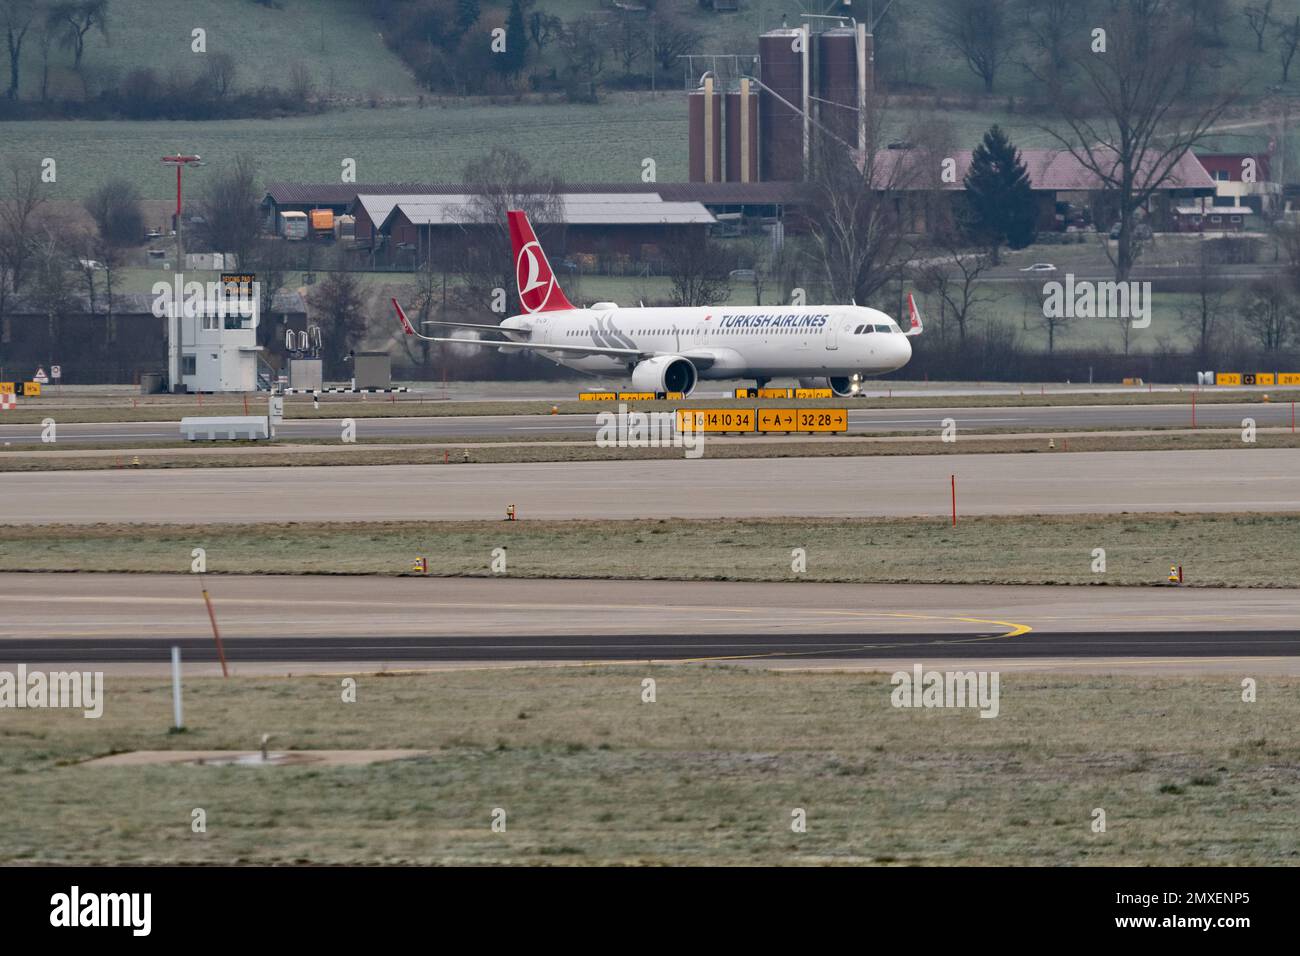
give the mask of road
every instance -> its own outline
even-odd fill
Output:
[[[1189,405],[1098,405],[1094,406],[901,409],[851,408],[848,431],[855,434],[939,431],[945,419],[952,418],[959,429],[982,431],[1006,429],[1065,430],[1116,428],[1191,427],[1191,410]],[[510,436],[522,441],[557,434],[589,434],[594,438],[598,425],[594,414],[545,416],[533,415],[379,418],[356,418],[356,437],[363,440],[413,439],[454,440],[477,436]],[[59,424],[56,433],[59,445],[93,442],[127,447],[133,443],[179,440],[179,424],[171,422],[137,422],[133,423]],[[1253,418],[1258,427],[1291,427],[1292,405],[1252,403],[1200,404],[1195,412],[1198,427],[1241,427],[1244,418]],[[341,428],[339,419],[290,419],[276,429],[279,438],[340,440]],[[42,425],[0,425],[0,444],[40,444]]]
[[[790,664],[806,660],[960,659],[1039,660],[1064,658],[1239,661],[1244,658],[1300,657],[1300,591],[1023,586],[851,585],[805,583],[655,582],[408,578],[211,576],[207,578],[229,658],[237,665],[271,662],[477,662],[647,660],[732,660]],[[29,574],[0,573],[0,663],[163,663],[176,643],[191,663],[216,660],[210,627],[197,580],[189,575]]]
[[[959,515],[1062,513],[1300,511],[1300,449],[1243,448],[1230,450],[1139,452],[1080,452],[756,459],[713,458],[456,465],[321,466],[6,473],[0,503],[0,524],[125,522],[162,523],[501,519],[507,504],[514,504],[521,519],[833,516],[947,516],[951,508],[950,475],[955,475]]]

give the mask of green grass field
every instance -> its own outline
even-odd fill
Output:
[[[1,862],[58,864],[187,863],[694,864],[1295,865],[1294,808],[1300,796],[1300,750],[1293,730],[1300,717],[1300,680],[1260,677],[1258,702],[1243,704],[1237,676],[1194,679],[1002,674],[998,718],[981,720],[973,710],[910,710],[891,707],[889,675],[752,671],[734,667],[638,667],[470,671],[404,676],[357,674],[356,703],[343,703],[338,677],[187,679],[184,734],[171,734],[168,681],[107,675],[103,718],[89,721],[74,711],[11,710],[0,728]],[[272,733],[271,749],[412,748],[433,750],[430,756],[365,767],[82,766],[84,759],[129,750],[256,749],[263,733]],[[656,702],[642,703],[642,680],[656,680]],[[191,832],[192,811],[206,813],[206,833]],[[806,833],[791,830],[794,810],[806,811]],[[492,813],[505,810],[506,832],[492,832]],[[1092,829],[1098,807],[1105,812],[1105,833]]]
[[[0,162],[37,162],[48,156],[58,160],[58,182],[50,187],[49,198],[82,198],[108,179],[125,176],[136,184],[145,198],[162,199],[175,195],[175,177],[158,159],[165,152],[181,149],[201,154],[209,166],[187,174],[186,182],[198,190],[205,175],[224,171],[241,153],[253,157],[262,183],[280,180],[339,182],[344,158],[356,159],[358,182],[461,182],[466,165],[495,145],[523,147],[538,169],[563,175],[568,181],[639,182],[642,158],[655,158],[659,181],[687,180],[685,106],[680,95],[611,96],[598,105],[407,106],[384,109],[347,109],[323,114],[267,120],[245,119],[180,124],[166,121],[36,121],[4,123]],[[598,135],[600,146],[581,146]]]
[[[356,97],[417,95],[420,89],[402,63],[382,42],[379,25],[358,0],[278,0],[274,6],[242,0],[214,3],[210,0],[111,0],[107,36],[93,30],[87,37],[83,68],[93,87],[119,80],[131,70],[148,67],[165,79],[173,70],[195,75],[203,68],[205,53],[192,51],[192,30],[205,30],[207,56],[226,52],[236,60],[234,87],[238,92],[264,85],[288,87],[290,67],[300,62],[311,71],[317,92]],[[55,46],[51,54],[51,96],[82,95],[82,83],[72,71],[72,54]],[[33,39],[24,46],[21,96],[31,98],[39,92],[41,61],[37,42]]]
[[[1193,399],[1199,404],[1265,404],[1263,393],[1232,388],[1153,392],[1039,393],[1033,384],[1024,385],[1022,395],[929,395],[914,390],[915,383],[900,383],[897,395],[870,399],[800,399],[799,407],[894,408],[1078,407],[1082,406],[1181,405],[1190,407]],[[617,403],[580,401],[576,395],[593,384],[581,381],[553,385],[557,391],[572,389],[573,400],[554,402],[504,398],[494,401],[442,401],[437,383],[416,383],[426,394],[409,394],[394,402],[378,398],[372,401],[340,400],[322,395],[319,408],[314,407],[311,395],[288,396],[285,400],[286,419],[327,419],[389,417],[427,417],[517,415],[587,414],[616,409]],[[129,396],[78,393],[62,396],[55,387],[39,398],[23,399],[17,408],[5,412],[6,424],[31,424],[52,415],[59,423],[134,422],[177,422],[185,416],[244,414],[241,396],[224,397],[188,395]],[[689,398],[692,408],[737,407],[738,401],[774,407],[790,402],[784,399]],[[1300,401],[1300,390],[1280,387],[1269,391],[1269,405]],[[684,404],[678,401],[661,400],[630,403],[640,411],[670,411]],[[265,408],[265,393],[248,396],[249,414]]]
[[[1164,585],[1170,564],[1183,564],[1190,586],[1293,587],[1300,578],[1300,515],[1199,515],[976,517],[962,519],[955,528],[942,519],[843,519],[448,522],[391,522],[150,527],[147,536],[131,525],[0,527],[0,568],[59,571],[189,572],[192,547],[207,549],[209,573],[297,573],[406,574],[412,555],[426,555],[433,576],[490,576],[486,558],[496,546],[509,548],[511,577],[572,578],[997,584]],[[790,549],[808,548],[808,573],[797,576],[790,571]],[[1093,548],[1106,549],[1106,572],[1092,572]]]
[[[464,463],[583,462],[618,460],[682,459],[683,450],[670,447],[641,449],[601,448],[588,435],[553,433],[540,440],[517,443],[508,439],[464,437],[455,443],[436,443],[418,439],[392,443],[380,440],[346,445],[318,440],[260,445],[192,445],[188,443],[142,442],[132,449],[78,442],[73,455],[52,454],[50,446],[29,446],[0,450],[0,473],[18,471],[63,471],[74,470],[281,467],[354,465],[458,465]],[[1300,437],[1286,433],[1260,433],[1255,444],[1243,446],[1239,429],[1105,435],[1057,433],[1051,448],[1047,438],[996,434],[945,444],[934,436],[915,438],[899,436],[866,439],[838,436],[801,438],[712,440],[704,447],[707,457],[757,459],[921,455],[1004,454],[1059,454],[1090,452],[1300,448]]]

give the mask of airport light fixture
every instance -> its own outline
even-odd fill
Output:
[[[176,257],[174,272],[184,272],[182,208],[182,172],[184,167],[197,168],[203,165],[201,158],[198,154],[189,155],[178,153],[162,157],[162,163],[176,167],[176,203],[174,221],[176,248]],[[174,392],[179,391],[182,377],[181,363],[182,349],[182,330],[177,310],[173,308],[168,319],[168,364],[169,388]]]

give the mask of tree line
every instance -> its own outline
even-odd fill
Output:
[[[194,69],[172,69],[164,75],[148,65],[121,71],[107,67],[92,74],[87,68],[87,52],[93,43],[111,43],[110,29],[114,21],[110,0],[0,0],[0,30],[4,35],[8,64],[8,81],[0,109],[0,120],[44,118],[137,119],[177,119],[200,120],[291,115],[323,108],[311,70],[302,62],[289,63],[287,81],[282,87],[260,82],[255,85],[242,83],[235,57],[225,51],[203,52]],[[51,75],[58,66],[57,51],[66,52],[65,66],[76,79],[81,95],[55,95]],[[40,69],[33,78],[23,71],[34,48]]]
[[[660,73],[677,80],[678,56],[696,51],[703,35],[666,1],[648,0],[640,10],[595,10],[566,21],[542,8],[537,0],[510,0],[507,10],[485,9],[479,0],[383,0],[373,6],[386,42],[410,67],[419,82],[432,92],[450,94],[526,92],[561,92],[571,101],[594,102],[603,90],[649,88]]]

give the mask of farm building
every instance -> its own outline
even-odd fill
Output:
[[[413,203],[427,197],[467,197],[476,193],[472,184],[422,184],[352,185],[300,183],[276,183],[269,185],[263,203],[269,231],[278,222],[279,214],[286,210],[301,211],[328,208],[355,216],[355,242],[367,248],[384,245],[382,228],[398,201]],[[805,193],[804,187],[791,183],[727,183],[579,183],[563,185],[566,195],[640,196],[659,203],[697,203],[716,219],[713,229],[742,218],[780,221],[787,206],[797,204]],[[627,247],[645,241],[628,236],[611,238],[613,244]],[[672,225],[643,222],[635,225],[661,232],[659,226]],[[616,229],[615,224],[606,223],[604,229]]]
[[[1020,153],[1038,206],[1038,228],[1040,232],[1061,231],[1080,222],[1070,220],[1075,210],[1092,210],[1094,225],[1107,227],[1113,214],[1106,209],[1103,185],[1099,178],[1066,149],[1021,149]],[[962,193],[972,157],[970,151],[955,154],[953,176],[942,177],[932,154],[918,149],[885,149],[874,153],[873,180],[881,190],[897,190],[904,193]],[[1166,182],[1156,192],[1147,211],[1155,230],[1177,229],[1177,208],[1199,198],[1215,196],[1215,183],[1190,151],[1179,158]],[[925,232],[925,201],[909,202],[903,214],[909,217],[915,232]]]
[[[551,255],[614,255],[636,260],[658,257],[661,244],[685,241],[693,235],[703,237],[717,220],[699,202],[665,202],[658,193],[565,193],[558,196],[563,233],[561,248],[552,250]],[[485,227],[472,195],[398,196],[378,230],[401,248],[413,249],[421,262],[429,252],[463,237],[466,231]]]
[[[1266,154],[1232,153],[1201,153],[1196,158],[1214,183],[1214,194],[1179,203],[1175,211],[1176,226],[1181,231],[1243,231],[1259,227],[1261,216],[1271,216],[1281,211],[1283,203],[1282,184],[1272,181],[1270,157]]]

